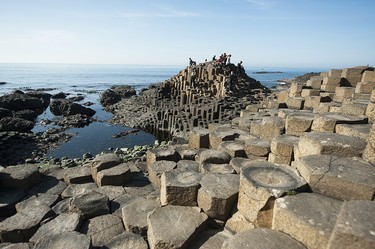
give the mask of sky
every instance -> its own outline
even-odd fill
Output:
[[[362,65],[375,65],[375,0],[144,0],[0,0],[0,63],[70,63],[93,64],[171,65],[187,65],[189,57],[198,62],[202,62],[206,59],[211,60],[212,56],[226,52],[232,55],[232,62],[243,61],[246,67],[290,67],[341,68]]]

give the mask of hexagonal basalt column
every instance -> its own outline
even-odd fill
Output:
[[[149,179],[151,183],[152,183],[154,187],[160,188],[161,185],[160,182],[161,175],[165,172],[169,171],[176,168],[177,166],[176,162],[164,160],[160,160],[162,161],[157,161],[148,167]]]
[[[234,206],[237,199],[239,186],[239,176],[232,174],[220,174],[208,173],[203,175],[201,182],[201,187],[198,192],[198,206],[202,208],[207,215],[215,219],[224,220],[228,217],[233,206]]]
[[[168,204],[172,205],[187,206],[193,206],[197,205],[197,196],[201,178],[202,176],[201,174],[193,171],[189,171],[177,169],[166,172],[161,175],[161,183],[160,200],[162,205],[166,205]]]
[[[272,222],[272,212],[274,200],[284,194],[288,191],[291,190],[303,191],[306,186],[306,181],[301,177],[299,175],[297,171],[290,167],[271,163],[266,161],[254,161],[246,167],[242,169],[240,177],[240,185],[238,203],[238,210],[250,221],[264,227],[270,227]]]

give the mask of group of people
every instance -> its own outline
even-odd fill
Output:
[[[226,74],[228,74],[227,83],[227,91],[230,93],[234,92],[233,91],[235,82],[237,77],[241,75],[245,72],[244,68],[242,65],[243,62],[241,60],[237,65],[237,69],[233,68],[234,66],[235,65],[229,66],[227,65],[231,64],[231,56],[230,54],[222,53],[218,59],[216,59],[216,55],[213,56],[212,61],[217,65],[225,69],[224,72],[226,71]],[[190,86],[195,89],[196,81],[197,77],[195,69],[192,69],[192,71],[190,77]],[[196,62],[189,58],[189,63],[190,67],[195,66]]]
[[[223,66],[228,65],[232,62],[230,62],[231,56],[232,55],[224,53],[220,55],[218,59],[216,59],[216,55],[213,56],[212,61],[216,61],[219,66]]]

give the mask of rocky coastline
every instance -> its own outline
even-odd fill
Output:
[[[188,248],[373,248],[375,241],[375,124],[375,73],[373,67],[358,67],[332,70],[308,77],[300,82],[293,82],[285,89],[272,92],[234,66],[218,67],[212,61],[186,68],[169,80],[146,89],[138,96],[127,94],[131,89],[113,88],[102,94],[101,103],[114,114],[113,122],[151,131],[167,132],[173,137],[172,142],[153,147],[141,147],[130,149],[118,149],[112,152],[85,156],[80,160],[49,161],[43,164],[30,162],[9,166],[0,170],[0,248]],[[233,70],[237,75],[233,91],[227,91],[228,75]],[[196,84],[191,85],[191,74],[194,69],[197,76]],[[66,114],[65,102],[60,100],[59,111]],[[12,109],[12,113],[20,111]]]

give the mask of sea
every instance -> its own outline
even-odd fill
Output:
[[[55,150],[48,153],[48,157],[64,158],[79,158],[86,153],[96,154],[112,149],[154,144],[156,140],[154,135],[142,131],[124,137],[114,138],[113,135],[132,129],[125,126],[111,124],[107,122],[113,115],[105,111],[99,102],[100,94],[111,87],[119,85],[132,85],[138,93],[151,84],[159,83],[170,78],[187,66],[163,66],[141,65],[93,65],[71,64],[0,64],[0,82],[5,82],[5,84],[0,83],[0,96],[11,93],[15,90],[25,91],[42,89],[46,92],[53,94],[61,92],[67,93],[71,96],[83,95],[84,99],[80,103],[91,101],[93,105],[89,107],[96,111],[94,118],[100,120],[82,128],[74,128],[66,130],[65,133],[75,134],[71,140],[61,145]],[[251,77],[256,79],[269,88],[279,85],[278,79],[293,78],[311,72],[328,71],[324,68],[294,68],[272,67],[245,67],[246,73]],[[52,126],[44,124],[43,120],[55,118],[48,109],[39,116],[33,131],[34,133],[43,132]],[[267,72],[262,75],[256,72]]]

